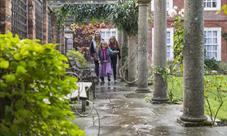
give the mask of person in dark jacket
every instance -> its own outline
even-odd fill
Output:
[[[114,81],[116,82],[117,67],[117,58],[118,56],[120,60],[121,58],[120,50],[119,46],[118,41],[117,41],[115,36],[112,36],[109,40],[109,46],[113,51],[117,51],[119,53],[112,54],[110,55],[112,68],[113,70]]]
[[[98,32],[95,32],[94,40],[93,38],[90,46],[90,54],[94,61],[95,67],[95,72],[97,77],[99,77],[99,65],[98,52],[100,47],[101,41],[101,36],[100,32],[96,31]]]

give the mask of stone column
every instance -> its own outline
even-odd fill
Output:
[[[43,0],[43,42],[44,44],[48,43],[48,1],[47,0]]]
[[[118,36],[117,34],[119,44],[120,52],[120,53],[122,57],[122,53],[123,39],[123,30],[118,29]],[[119,69],[121,68],[122,64],[122,60],[121,58],[118,62],[118,65],[117,76],[119,76]]]
[[[10,31],[11,31],[11,21],[12,11],[11,13],[12,4],[11,0],[0,0],[0,33],[6,33]]]
[[[138,45],[138,35],[131,35],[129,36],[128,37],[128,58],[129,56],[128,63],[128,81],[130,82],[129,85],[130,86],[134,86],[136,85],[137,71],[137,61],[138,53],[137,49]]]
[[[36,39],[36,30],[35,15],[35,1],[33,0],[28,0],[28,38],[32,39]]]
[[[145,93],[150,92],[148,86],[148,73],[147,56],[147,35],[148,29],[147,31],[148,25],[148,16],[147,12],[148,4],[150,1],[151,0],[138,0],[139,8],[138,29],[138,86],[136,90],[136,92]]]
[[[147,43],[148,49],[147,47],[148,51],[147,50],[148,53],[148,68],[151,68],[152,66],[152,34],[153,20],[152,16],[153,16],[151,12],[151,2],[147,5],[149,5],[148,8],[148,33],[147,37],[148,37]]]
[[[200,124],[204,125],[204,123],[203,122],[207,119],[204,115],[204,64],[203,29],[203,0],[185,0],[185,14],[184,29],[185,29],[183,54],[184,58],[183,62],[184,68],[184,94],[183,111],[183,115],[180,117],[181,121],[195,125],[196,124]]]
[[[121,57],[122,55],[121,60],[122,64],[121,65],[126,67],[124,67],[125,69],[124,68],[125,72],[124,74],[123,72],[121,76],[124,76],[120,78],[122,78],[122,81],[124,81],[123,77],[124,79],[125,77],[127,81],[128,79],[128,68],[126,63],[125,65],[128,55],[128,35],[125,30],[124,32],[123,30],[123,41],[122,45],[123,43],[122,47],[122,51],[120,52],[122,52]]]
[[[154,44],[153,58],[154,78],[154,88],[153,97],[152,99],[153,103],[163,103],[167,101],[168,101],[167,92],[167,80],[163,74],[164,74],[166,65],[166,23],[167,25],[166,16],[166,0],[154,0]]]

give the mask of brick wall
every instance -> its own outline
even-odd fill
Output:
[[[223,32],[227,32],[227,15],[224,15],[223,12],[220,14],[215,13],[218,11],[206,11],[205,9],[204,14],[204,27],[221,27],[222,31]],[[151,67],[152,60],[152,31],[153,25],[151,22],[150,25],[148,32],[148,54],[149,52],[148,59],[149,64]],[[221,40],[221,60],[225,62],[227,62],[227,40],[222,37]],[[173,0],[173,5],[178,7],[178,9],[180,9],[184,8],[184,0]],[[172,19],[168,17],[167,20],[167,27],[172,27],[173,20]],[[227,4],[227,0],[221,0],[221,4]],[[149,34],[150,32],[151,34]]]
[[[0,0],[0,33],[6,33],[10,31],[11,29],[11,12],[12,14],[11,9],[11,0]]]
[[[6,33],[12,30],[12,19],[11,21],[12,15],[12,1],[19,1],[17,0],[0,0],[0,33]],[[42,34],[42,43],[47,43],[48,41],[48,26],[51,26],[52,28],[52,41],[50,42],[56,42],[57,36],[58,35],[56,29],[57,29],[56,24],[56,18],[52,13],[50,18],[54,20],[52,22],[51,20],[51,25],[48,25],[48,14],[50,14],[47,2],[47,0],[43,0],[43,20],[42,25],[43,23],[42,29],[43,36]],[[36,13],[35,15],[36,2],[34,2],[38,0],[27,0],[28,8],[27,18],[28,22],[27,27],[27,37],[23,37],[26,38],[35,39],[37,38],[36,31]]]

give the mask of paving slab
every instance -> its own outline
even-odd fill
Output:
[[[94,101],[94,108],[92,112],[86,117],[82,117],[78,116],[74,121],[82,129],[86,131],[87,136],[98,136],[98,131],[100,134],[100,136],[227,136],[227,127],[183,127],[177,123],[177,119],[182,115],[182,105],[167,104],[155,105],[145,101],[145,97],[151,97],[152,93],[146,94],[136,93],[135,90],[137,88],[129,87],[122,83],[114,84],[110,84],[98,85],[96,88],[96,95],[97,97]],[[96,110],[99,114],[97,116]]]

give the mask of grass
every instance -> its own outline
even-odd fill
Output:
[[[223,104],[219,112],[218,113],[217,118],[221,120],[227,120],[227,76],[205,76],[205,96],[208,96],[208,99],[211,106],[210,106],[213,113],[214,115],[220,104],[220,97],[223,101]],[[182,102],[183,98],[183,79],[182,77],[170,76],[168,78],[168,88],[170,100],[175,103],[178,102]],[[210,114],[207,102],[205,100],[205,114],[210,115]],[[223,90],[221,91],[217,91],[217,87],[219,90]]]

